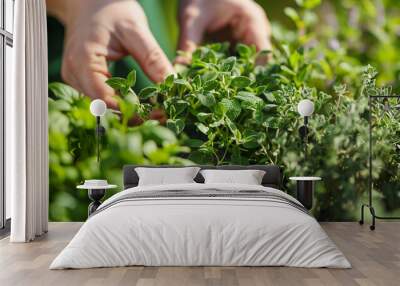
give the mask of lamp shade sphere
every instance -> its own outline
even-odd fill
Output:
[[[299,114],[304,117],[310,116],[313,114],[314,110],[314,104],[311,100],[307,99],[305,99],[300,101],[297,107]]]
[[[90,105],[90,110],[91,114],[97,117],[98,116],[103,116],[105,113],[107,109],[106,103],[102,100],[100,99],[96,99],[92,101]]]

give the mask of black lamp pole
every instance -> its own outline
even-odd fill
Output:
[[[308,120],[308,116],[305,116],[304,119],[304,148],[305,156],[305,160],[307,163],[308,147]]]
[[[105,129],[101,124],[100,120],[100,116],[96,116],[96,134],[97,152],[97,162],[100,163],[100,151],[101,137],[104,136],[105,133]]]
[[[304,125],[300,127],[299,132],[301,139],[301,140],[304,145],[304,156],[305,162],[307,162],[308,156],[308,116],[304,116]]]
[[[368,145],[369,143],[368,162],[368,170],[369,174],[368,179],[368,203],[363,203],[361,206],[361,218],[359,222],[361,225],[364,224],[364,208],[369,209],[371,216],[372,220],[372,224],[370,226],[370,230],[375,230],[376,219],[389,220],[399,220],[400,217],[390,217],[377,215],[375,209],[373,205],[372,193],[373,189],[373,180],[372,176],[373,166],[373,128],[372,119],[373,113],[372,115],[374,103],[379,100],[384,100],[384,107],[385,111],[389,111],[391,107],[388,102],[388,99],[393,98],[400,100],[400,95],[376,95],[374,96],[370,95],[368,99],[368,104],[369,110],[368,114],[369,134],[369,140]]]

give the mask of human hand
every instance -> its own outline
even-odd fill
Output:
[[[207,34],[218,41],[227,40],[234,43],[239,42],[250,45],[255,45],[258,50],[271,50],[270,36],[271,30],[269,22],[263,9],[257,4],[251,0],[181,0],[179,15],[180,29],[179,50],[185,52],[190,55],[204,39]],[[176,62],[185,64],[191,59],[184,55],[177,57]]]
[[[136,1],[116,0],[47,0],[48,8],[64,23],[66,30],[61,76],[70,85],[92,98],[101,98],[106,102],[109,108],[118,109],[117,103],[113,97],[115,91],[104,82],[111,76],[108,70],[108,62],[117,60],[127,55],[131,55],[139,64],[150,79],[156,82],[160,82],[168,75],[174,72],[173,67],[153,36],[148,26],[147,19],[142,8]]]

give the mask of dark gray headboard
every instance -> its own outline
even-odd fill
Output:
[[[249,165],[247,166],[231,165],[211,166],[205,165],[196,165],[202,169],[213,169],[236,170],[242,170],[251,169],[262,170],[266,172],[263,178],[262,183],[263,186],[277,188],[278,190],[281,186],[281,172],[279,167],[275,165]],[[123,168],[123,177],[124,189],[135,187],[138,185],[139,178],[135,170],[136,167],[166,168],[172,168],[183,167],[181,166],[169,166],[163,165],[159,166],[139,165],[125,165]],[[200,173],[196,176],[195,181],[199,183],[203,183],[204,179]]]

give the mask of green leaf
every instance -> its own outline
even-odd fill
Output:
[[[157,145],[154,141],[150,140],[151,141],[146,141],[143,146],[143,151],[147,156],[151,156],[152,154],[158,150],[158,146]]]
[[[68,102],[69,103],[73,103],[75,99],[76,100],[79,99],[80,95],[78,91],[67,85],[59,82],[52,82],[54,83],[50,83],[48,87],[51,92],[51,94],[52,92],[56,98],[62,99]]]
[[[264,93],[264,95],[267,100],[267,101],[271,102],[275,102],[276,101],[275,97],[273,93]]]
[[[136,81],[136,72],[137,71],[133,70],[129,73],[128,73],[126,82],[127,86],[132,87],[135,85]]]
[[[208,93],[204,94],[197,94],[197,97],[201,103],[203,105],[210,108],[216,104],[216,101],[214,95],[211,93]]]
[[[146,87],[140,91],[139,96],[141,99],[145,99],[144,100],[157,95],[157,93],[158,89],[155,87],[149,86],[151,87]]]
[[[251,149],[258,148],[260,145],[259,141],[260,142],[261,142],[266,138],[265,133],[258,132],[253,130],[245,130],[243,134],[243,146],[246,148]]]
[[[207,81],[204,85],[203,89],[204,91],[208,91],[215,90],[220,87],[220,86],[219,82],[215,80],[210,80],[212,81]]]
[[[54,132],[61,133],[64,135],[68,134],[70,132],[70,128],[71,126],[69,118],[65,115],[59,112],[50,112],[49,115],[49,128],[50,132]]]
[[[241,58],[249,59],[250,58],[256,54],[256,50],[255,47],[251,47],[243,44],[239,44],[236,46],[236,50]]]
[[[192,84],[193,85],[197,88],[200,88],[202,84],[202,80],[200,75],[196,75],[193,79]]]
[[[209,63],[208,65],[208,63],[201,60],[195,59],[193,59],[192,62],[191,66],[192,68],[203,69],[208,69],[210,65]]]
[[[175,116],[179,116],[180,115],[185,111],[190,104],[186,101],[184,100],[177,100],[174,104],[176,111]]]
[[[265,109],[264,111],[264,106],[260,104],[257,104],[255,110],[254,115],[254,119],[257,124],[263,124],[266,118]],[[268,118],[272,118],[274,117],[270,117]]]
[[[247,92],[242,91],[238,93],[235,98],[239,99],[241,101],[250,105],[251,106],[255,106],[263,103],[263,100],[255,95],[255,94],[248,92]]]
[[[223,98],[219,104],[222,106],[223,112],[230,118],[228,119],[234,120],[239,116],[241,112],[241,108],[240,103],[236,100],[232,100],[225,98],[224,99]]]
[[[224,71],[231,71],[233,68],[236,62],[236,58],[234,57],[229,57],[225,59],[224,59],[221,64],[221,70]]]
[[[225,122],[224,118],[222,118],[220,119],[216,121],[215,121],[209,125],[210,127],[215,128],[221,126],[225,124]]]
[[[204,143],[202,140],[196,139],[189,139],[185,141],[185,145],[192,148],[197,148],[201,147]]]
[[[288,58],[289,58],[291,53],[290,48],[288,44],[282,44],[282,45],[281,47],[284,53],[284,55]]]
[[[217,79],[218,75],[218,73],[213,71],[211,71],[204,73],[201,77],[202,81],[205,82],[211,81]]]
[[[307,9],[313,9],[321,4],[321,0],[296,0],[297,5],[298,5]]]
[[[56,100],[50,101],[49,99],[49,110],[67,111],[70,111],[71,109],[71,105],[67,100],[59,99],[60,100]]]
[[[174,119],[168,119],[166,124],[168,128],[176,134],[180,134],[184,129],[185,128],[185,124],[183,120],[182,119],[178,119],[172,120]]]
[[[274,104],[266,104],[265,103],[263,111],[264,110],[265,112],[269,112],[274,111],[277,109],[278,105]]]
[[[296,51],[295,51],[290,55],[289,60],[290,64],[293,70],[296,72],[298,71],[300,63],[302,56]]]
[[[125,96],[126,96],[129,91],[130,87],[127,83],[127,80],[123,78],[117,77],[112,77],[106,81],[106,83],[120,94],[120,95]]]
[[[236,76],[238,77],[234,77],[231,82],[231,86],[238,88],[243,88],[247,87],[251,84],[251,80],[248,78],[244,76]]]
[[[192,88],[189,82],[185,79],[175,79],[173,82],[175,85],[183,87],[187,89],[188,90],[192,90]]]
[[[132,93],[123,98],[115,95],[114,99],[116,99],[118,103],[120,111],[125,119],[128,120],[138,111],[139,107],[139,101],[136,95]]]
[[[172,74],[170,75],[166,78],[164,82],[165,86],[168,86],[166,87],[171,88],[173,85],[175,76],[173,75],[175,74]]]
[[[177,141],[177,140],[174,133],[170,130],[169,129],[162,126],[156,125],[149,130],[152,137],[153,138],[164,144],[169,143],[173,143]],[[156,122],[157,124],[159,123],[157,122]]]
[[[203,134],[207,135],[209,131],[209,128],[204,125],[204,124],[196,122],[195,125]]]
[[[206,62],[211,63],[216,63],[217,59],[217,56],[216,52],[210,49],[209,49],[204,56],[204,58],[203,58]]]
[[[196,114],[197,119],[201,122],[205,122],[209,117],[210,119],[212,115],[211,113],[207,113],[201,112]]]
[[[112,77],[105,81],[111,87],[116,90],[120,90],[122,88],[126,88],[126,79],[118,77]]]
[[[287,67],[283,65],[282,64],[281,69],[288,74],[293,75],[291,76],[296,76],[296,73],[294,71]]]
[[[298,23],[301,21],[300,17],[295,9],[291,7],[286,7],[284,10],[284,12],[291,20],[297,24]]]
[[[228,118],[226,118],[225,121],[229,129],[232,133],[234,136],[234,140],[235,138],[236,143],[240,143],[240,142],[242,138],[241,133],[236,124],[233,122]]]

